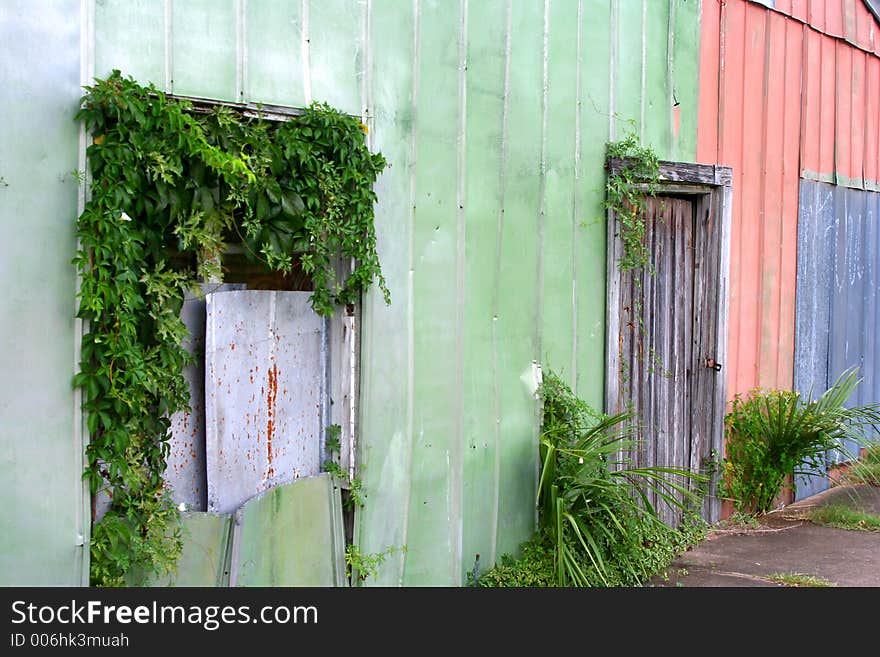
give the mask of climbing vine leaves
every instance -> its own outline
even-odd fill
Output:
[[[298,268],[313,281],[312,305],[317,314],[330,315],[336,306],[355,302],[360,292],[376,282],[386,302],[391,302],[377,255],[373,222],[374,182],[387,164],[381,154],[369,152],[362,123],[323,104],[315,104],[283,124],[244,116],[227,107],[201,113],[188,102],[171,98],[116,72],[87,88],[77,119],[83,121],[93,140],[87,151],[91,179],[90,198],[77,222],[79,249],[74,261],[81,277],[78,316],[86,321],[79,370],[73,384],[82,390],[82,405],[90,435],[86,474],[94,497],[102,491],[109,497],[109,509],[93,527],[91,547],[91,582],[103,586],[134,584],[171,572],[183,546],[177,510],[162,477],[166,464],[171,414],[189,408],[189,390],[181,370],[193,358],[182,345],[189,333],[179,317],[186,289],[196,290],[198,281],[220,281],[222,256],[228,242],[240,243],[247,257],[283,274]],[[336,259],[354,262],[350,275],[337,276]]]
[[[645,268],[652,274],[654,269],[646,241],[645,213],[646,207],[645,196],[653,196],[656,192],[660,169],[659,159],[652,149],[642,146],[634,133],[629,133],[623,140],[607,143],[606,150],[608,158],[620,158],[622,165],[619,170],[609,175],[606,184],[606,208],[614,212],[619,222],[619,234],[623,247],[623,255],[618,261],[618,268],[622,273]]]

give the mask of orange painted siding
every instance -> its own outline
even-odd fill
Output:
[[[727,377],[729,397],[754,387],[791,387],[793,374],[798,191],[800,177],[871,189],[880,189],[880,36],[880,27],[860,0],[778,0],[774,9],[748,0],[703,3],[697,161],[727,165],[735,171],[731,234],[731,292]]]

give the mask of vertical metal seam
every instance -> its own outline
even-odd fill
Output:
[[[577,392],[578,386],[578,374],[577,370],[578,356],[578,312],[577,293],[578,271],[578,234],[577,229],[580,206],[581,128],[581,108],[582,32],[583,0],[578,0],[577,12],[575,94],[574,149],[573,155],[574,163],[574,181],[571,229],[572,261],[571,305],[572,309],[572,322],[571,327],[572,337],[571,377],[573,391]]]
[[[365,139],[369,150],[373,151],[374,133],[374,122],[371,115],[372,99],[372,77],[371,73],[373,61],[371,38],[372,20],[372,0],[366,0],[363,6],[362,41],[364,52],[362,70],[362,122],[369,127]],[[358,352],[355,329],[354,318],[350,330],[350,357],[349,422],[349,476],[354,479],[357,469],[357,450],[358,442],[356,433],[357,425],[357,411],[359,407],[360,397],[356,388],[357,376],[362,368],[358,369],[357,365],[363,360],[359,357],[363,350]],[[354,271],[356,264],[353,257],[350,263],[350,271]]]
[[[867,55],[862,51],[851,50],[851,58],[861,57],[863,61],[862,68],[862,83],[861,87],[862,91],[864,108],[863,119],[863,124],[861,128],[862,147],[861,168],[851,167],[853,171],[860,171],[861,180],[858,189],[864,190],[867,189],[865,175],[865,162],[868,156],[867,143],[867,137],[868,133],[867,126],[869,119],[867,104],[867,99],[870,92],[868,84],[869,69]],[[855,59],[852,67],[853,91],[854,98],[857,86],[856,81]]]
[[[349,319],[349,388],[348,392],[349,396],[349,476],[354,479],[356,471],[356,447],[357,393],[357,353],[358,327],[356,315],[352,315]]]
[[[760,169],[757,173],[760,179],[758,196],[760,207],[758,214],[759,218],[758,245],[758,291],[759,307],[753,343],[757,348],[754,376],[759,385],[776,386],[776,381],[768,382],[762,381],[762,375],[768,355],[762,352],[762,335],[769,320],[767,314],[770,305],[764,295],[772,293],[772,282],[767,280],[768,275],[763,256],[767,247],[765,233],[768,220],[767,193],[767,175],[765,170],[767,166],[769,130],[769,102],[771,34],[771,12],[764,10],[764,17],[761,117],[762,121],[761,136]]]
[[[670,158],[674,161],[678,160],[678,140],[675,130],[675,57],[676,0],[668,0],[667,46],[667,99],[669,147]]]
[[[723,121],[725,100],[724,87],[726,75],[726,49],[727,33],[726,29],[727,17],[727,5],[722,2],[719,12],[719,63],[717,79],[718,115],[716,119],[716,124],[715,128],[716,132],[716,162],[723,161],[722,156],[724,152],[723,143],[724,136],[723,127]],[[734,372],[736,367],[734,362]]]
[[[246,30],[246,6],[247,0],[235,0],[236,26],[236,88],[235,93],[237,102],[245,102],[246,69],[247,55]]]
[[[778,304],[779,328],[779,342],[782,342],[783,333],[782,328],[786,320],[784,313],[784,282],[782,278],[782,266],[784,262],[785,233],[787,214],[787,209],[785,204],[787,179],[786,178],[786,133],[783,126],[782,133],[782,174],[779,178],[780,213],[778,227],[778,247],[777,252],[780,265],[779,270],[779,279],[777,283],[779,287]],[[789,106],[788,94],[784,93],[789,74],[788,70],[789,52],[789,32],[786,18],[784,25],[783,54],[783,91],[782,110],[783,122],[787,118]],[[783,372],[782,362],[785,345],[780,344],[780,348],[776,349],[775,386],[781,386],[785,375],[789,382],[785,387],[793,387],[794,349],[794,332],[792,331],[791,355],[792,359],[792,371],[786,375]],[[801,71],[803,68],[803,52],[801,52]]]
[[[799,73],[800,105],[800,111],[798,131],[798,161],[796,173],[800,181],[805,166],[804,157],[804,137],[806,130],[806,121],[808,98],[808,88],[805,93],[805,89],[809,86],[810,81],[806,75],[809,59],[809,41],[807,37],[807,30],[805,24],[801,31],[801,64]],[[800,182],[798,188],[798,207],[799,209],[800,191]]]
[[[640,102],[640,138],[643,143],[645,141],[646,127],[646,111],[647,57],[647,0],[642,0],[641,41]]]
[[[610,4],[610,51],[609,56],[610,60],[609,73],[609,140],[613,141],[616,137],[615,110],[616,78],[618,70],[619,58],[619,7],[618,0],[609,0]]]
[[[550,0],[544,0],[543,35],[542,55],[543,59],[541,107],[542,122],[541,127],[541,136],[539,198],[539,210],[537,220],[537,231],[536,241],[537,255],[536,278],[535,357],[540,364],[544,361],[543,346],[544,273],[544,241],[546,202],[546,186],[548,123],[549,71],[549,30]]]
[[[365,99],[372,91],[370,87],[372,80],[367,78],[366,69],[372,64],[366,57],[363,63],[361,95],[362,105],[362,121],[369,129],[365,137],[368,148],[372,151],[372,137],[371,133],[374,127],[368,122],[363,109]],[[357,401],[349,400],[359,411],[359,415],[365,415],[363,401],[367,396],[366,390],[371,393],[372,385],[371,368],[364,368],[361,357],[361,368],[358,373],[360,384],[360,395]],[[355,438],[352,428],[351,413],[349,417],[348,474],[353,481],[355,476],[357,458],[360,444]],[[366,0],[362,25],[362,37],[366,48],[370,42],[371,17],[372,7],[371,0]],[[352,540],[355,545],[361,545],[362,524],[365,520],[362,507],[356,507],[354,513],[353,533]],[[361,299],[362,325],[374,325],[372,304],[364,303],[362,294]],[[373,354],[373,332],[366,332],[368,342],[366,349],[362,343],[360,354],[366,353]],[[346,317],[340,323],[344,331],[346,326]],[[349,336],[353,343],[354,338]]]
[[[165,77],[164,84],[164,88],[167,93],[173,93],[173,0],[164,0],[163,11],[164,53],[164,71]]]
[[[738,231],[742,233],[744,211],[742,206],[745,198],[744,188],[746,179],[746,153],[745,149],[746,121],[746,112],[740,110],[739,117],[742,138],[733,147],[739,150],[740,175],[741,183],[738,193],[740,199],[738,223]],[[733,374],[737,379],[741,376],[740,355],[744,331],[744,320],[745,314],[740,310],[737,317],[738,323],[735,353],[736,359],[732,364],[734,368]],[[747,7],[744,8],[742,35],[742,52],[747,52]],[[739,252],[737,261],[742,262],[746,245],[743,239],[738,239],[737,244]],[[745,99],[745,74],[743,74],[739,91],[741,99]],[[737,291],[741,294],[742,281],[743,277],[742,267],[741,265],[737,282]],[[755,380],[755,372],[752,372],[752,380]],[[735,388],[739,389],[738,380]],[[727,6],[723,5],[722,10]]]
[[[506,194],[506,183],[505,168],[508,154],[509,124],[510,70],[512,44],[512,0],[506,0],[506,23],[504,75],[499,172],[499,193],[500,201],[496,227],[495,266],[495,275],[492,310],[492,333],[494,404],[495,417],[494,438],[493,506],[492,527],[489,564],[494,564],[497,557],[497,547],[500,528],[500,486],[501,452],[500,426],[501,420],[498,341],[498,315],[500,311],[501,270]]]
[[[866,125],[862,131],[863,141],[862,150],[863,154],[862,157],[861,176],[862,180],[861,189],[865,190],[869,189],[868,183],[866,163],[870,155],[870,145],[868,142],[868,134],[867,123],[870,121],[869,104],[868,100],[870,96],[870,61],[867,54],[863,54],[864,62],[863,87],[865,92],[864,95],[864,112],[863,114]]]
[[[76,512],[74,545],[81,549],[78,569],[82,586],[88,586],[90,578],[91,491],[86,479],[78,478],[75,495],[79,496],[80,502]],[[80,0],[80,87],[90,84],[94,76],[94,21],[95,9],[94,0]],[[80,454],[80,473],[85,472],[88,462],[87,449],[90,439],[85,416],[82,410],[82,392],[76,386],[73,390],[73,435],[74,451]],[[79,179],[77,194],[77,217],[83,213],[88,197],[88,189],[91,178],[89,174],[86,154],[88,135],[83,122],[79,124],[77,170],[82,173]],[[77,270],[74,282],[73,371],[78,373],[80,365],[82,338],[88,330],[88,323],[77,316],[76,307],[83,279]],[[76,244],[77,252],[81,247],[81,242],[77,237]]]
[[[833,43],[834,57],[834,88],[835,92],[834,115],[834,123],[833,138],[834,142],[833,153],[833,165],[832,180],[834,184],[838,184],[840,181],[838,162],[838,141],[839,133],[838,129],[840,117],[840,108],[839,106],[840,100],[838,92],[840,87],[839,78],[838,43]]]
[[[407,311],[407,406],[406,411],[407,473],[412,473],[414,442],[415,347],[414,334],[414,325],[415,239],[414,232],[416,212],[416,182],[418,147],[418,120],[420,69],[420,0],[413,0],[413,46],[411,111],[412,115],[410,138],[410,209],[408,219],[408,246],[407,250],[408,266]],[[403,546],[407,543],[412,492],[412,483],[411,478],[407,485],[403,502]],[[400,561],[399,584],[403,586],[407,559],[404,553]]]
[[[451,528],[453,533],[452,582],[460,581],[462,562],[463,520],[461,504],[463,495],[464,385],[464,299],[466,295],[466,217],[464,207],[466,188],[467,72],[468,25],[468,0],[460,0],[459,56],[458,75],[459,98],[458,117],[457,160],[456,267],[456,333],[455,338],[456,360],[456,391],[455,395],[456,417],[456,436],[452,452],[451,499],[455,520]]]
[[[309,13],[309,6],[310,0],[302,0],[301,9],[302,7],[301,15],[302,19],[301,24],[301,47],[303,87],[304,101],[306,105],[310,105],[312,101],[311,68],[310,59]]]
[[[365,0],[363,6],[362,42],[363,52],[361,75],[361,81],[362,121],[369,129],[366,135],[367,146],[372,150],[373,140],[372,99],[372,47],[370,36],[372,25],[371,21],[372,13],[372,0]]]
[[[320,402],[319,467],[319,471],[325,471],[324,464],[328,459],[326,446],[327,430],[331,423],[330,408],[330,367],[329,363],[330,355],[330,329],[329,320],[326,316],[322,316],[320,329],[321,369],[320,383],[321,387],[319,398]]]
[[[818,120],[819,126],[817,138],[818,145],[817,164],[817,180],[821,180],[821,174],[823,155],[824,151],[823,146],[823,130],[822,126],[823,122],[823,106],[822,99],[825,80],[825,68],[823,65],[823,52],[825,48],[825,41],[820,37],[817,43],[819,51],[819,70],[818,74],[819,96],[819,101],[817,105]],[[833,170],[830,175],[833,181]]]
[[[359,398],[359,390],[357,385],[359,370],[360,352],[358,348],[358,314],[354,313],[350,318],[349,337],[349,433],[349,477],[355,479],[357,468],[357,433]],[[362,33],[361,37],[364,53],[362,58],[361,81],[362,121],[368,127],[365,138],[368,149],[372,152],[375,136],[372,115],[372,50],[370,36],[372,25],[372,0],[365,0],[363,7]],[[349,263],[349,273],[356,269],[356,260],[352,257]]]

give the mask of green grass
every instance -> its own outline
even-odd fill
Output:
[[[833,587],[837,585],[820,577],[796,573],[775,573],[766,577],[768,580],[784,584],[788,586],[803,587]]]
[[[813,510],[810,515],[810,520],[817,524],[844,529],[875,532],[880,530],[880,516],[871,514],[855,509],[843,504],[828,504]]]

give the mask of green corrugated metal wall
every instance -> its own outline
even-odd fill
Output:
[[[517,1],[371,3],[367,108],[371,108],[373,142],[394,164],[381,180],[378,216],[382,254],[394,298],[388,309],[375,296],[367,299],[364,322],[361,454],[369,499],[359,521],[359,540],[367,551],[405,545],[408,550],[385,563],[377,583],[387,585],[459,585],[479,554],[483,568],[516,546],[532,532],[537,452],[537,410],[529,385],[532,360],[559,371],[592,404],[602,407],[605,297],[604,146],[610,134],[620,137],[634,120],[637,132],[665,158],[693,160],[696,138],[699,7],[698,2],[582,1],[519,2]]]
[[[663,158],[693,160],[696,136],[699,1],[695,0],[329,0],[281,3],[263,0],[88,0],[83,5],[95,24],[87,58],[100,78],[115,68],[179,95],[302,106],[314,98],[365,117],[371,142],[393,165],[379,179],[377,217],[380,255],[393,299],[389,308],[373,293],[365,299],[362,331],[360,457],[367,498],[355,528],[363,552],[407,546],[385,563],[375,584],[458,585],[479,552],[483,568],[527,537],[533,528],[537,456],[537,409],[532,361],[559,371],[588,401],[601,408],[604,381],[605,225],[602,206],[604,143],[624,133],[629,120]],[[61,388],[69,384],[70,367],[59,367],[45,378]],[[70,247],[60,236],[52,236],[52,252]]]
[[[75,221],[77,214],[77,153],[79,130],[73,120],[80,94],[80,4],[78,0],[4,0],[0,9],[0,74],[3,112],[0,124],[0,218],[4,234],[0,244],[0,509],[0,585],[82,585],[83,580],[84,507],[82,441],[77,425],[76,401],[71,385],[75,362],[75,270],[70,263],[75,250]]]

